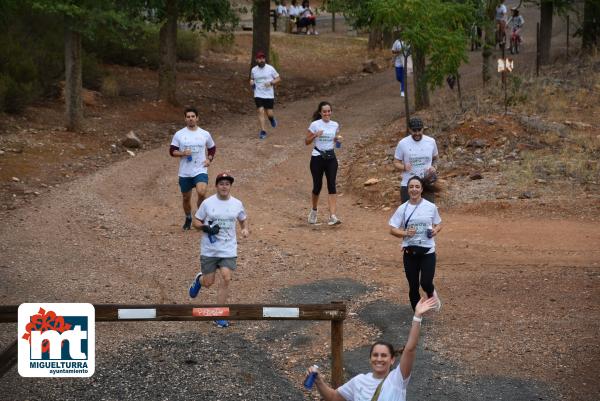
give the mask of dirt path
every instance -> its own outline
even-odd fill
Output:
[[[445,227],[438,240],[439,263],[435,280],[446,305],[426,334],[428,348],[451,360],[467,373],[533,379],[573,400],[596,399],[600,389],[597,372],[600,349],[597,338],[599,327],[600,231],[595,223],[562,219],[534,219],[516,215],[509,218],[462,214],[449,210],[441,210]],[[0,302],[5,305],[39,301],[110,303],[188,303],[187,287],[198,267],[198,233],[181,231],[180,197],[176,177],[176,161],[167,156],[167,141],[163,148],[147,152],[46,193],[32,206],[15,211],[1,223]],[[392,211],[370,210],[358,205],[353,194],[345,192],[342,177],[338,213],[344,224],[335,228],[306,225],[311,183],[308,167],[310,149],[302,143],[313,110],[321,99],[309,98],[275,108],[280,125],[265,141],[258,141],[255,116],[232,117],[226,125],[205,127],[214,134],[218,147],[216,162],[210,169],[211,181],[218,170],[229,170],[236,178],[233,194],[245,203],[250,219],[251,237],[240,242],[240,268],[232,285],[231,303],[279,302],[272,294],[284,287],[322,279],[347,277],[379,288],[374,296],[406,304],[407,288],[401,267],[399,241],[388,234],[387,222]],[[331,96],[335,120],[340,122],[345,140],[339,155],[341,165],[349,163],[347,149],[369,138],[403,111],[391,71],[367,77]],[[159,337],[187,330],[208,330],[189,323],[154,326],[141,333],[131,325],[101,325],[98,330],[98,351],[144,335]],[[361,335],[352,323],[347,331],[348,343],[367,343],[370,339],[352,339]],[[14,337],[13,326],[0,335],[0,345],[5,346]],[[199,302],[214,303],[215,292],[206,290]],[[239,333],[253,329],[241,321],[230,328]],[[319,219],[326,219],[326,204],[322,201]]]

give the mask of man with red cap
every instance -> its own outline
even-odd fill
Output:
[[[216,193],[204,200],[196,212],[192,225],[203,232],[200,245],[200,259],[201,271],[195,277],[189,289],[190,298],[196,298],[202,286],[209,288],[214,284],[217,270],[219,270],[222,280],[217,292],[217,303],[221,305],[226,304],[229,291],[229,286],[233,272],[237,266],[237,246],[236,223],[239,222],[241,229],[241,234],[246,238],[249,234],[247,216],[242,202],[230,195],[231,187],[234,181],[234,177],[226,173],[219,173],[215,179]],[[228,327],[230,323],[226,320],[216,320],[215,323],[220,327]]]
[[[250,75],[250,84],[254,91],[254,98],[257,109],[260,126],[259,138],[263,140],[266,136],[265,113],[272,127],[275,128],[278,124],[273,114],[274,100],[274,85],[280,83],[281,79],[274,67],[266,63],[265,53],[262,50],[256,53],[256,64],[252,69]]]

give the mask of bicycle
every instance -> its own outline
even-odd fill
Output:
[[[520,36],[519,29],[517,28],[513,28],[510,40],[510,45],[509,49],[511,54],[518,54],[521,42],[521,38]]]

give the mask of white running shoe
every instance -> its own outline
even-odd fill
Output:
[[[327,224],[331,226],[341,224],[341,222],[335,215],[331,215]]]
[[[405,92],[403,91],[401,91],[401,97],[405,97]]]
[[[311,209],[311,210],[308,217],[308,223],[311,224],[316,224],[317,222],[317,210],[315,210]]]

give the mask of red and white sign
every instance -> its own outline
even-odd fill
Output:
[[[192,313],[193,316],[215,317],[228,316],[230,312],[228,307],[215,307],[211,308],[193,308]]]

